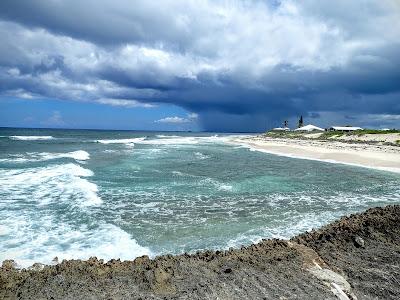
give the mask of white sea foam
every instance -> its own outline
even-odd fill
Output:
[[[4,158],[0,159],[0,162],[5,162],[20,163],[30,161],[24,155],[20,154],[15,154],[17,155],[9,155],[9,157],[8,158]]]
[[[209,156],[200,152],[195,152],[194,154],[196,158],[200,159],[201,160],[208,159],[209,157]]]
[[[82,150],[78,150],[76,151],[70,152],[63,155],[63,157],[68,157],[72,158],[76,160],[86,160],[90,159],[90,156],[88,152]]]
[[[110,139],[96,140],[96,142],[103,144],[133,144],[135,143],[144,141],[146,139],[145,137],[141,137],[142,138],[119,139]]]
[[[147,139],[137,142],[141,144],[160,145],[192,145],[196,144],[215,143],[223,143],[231,138],[227,136],[220,136],[216,135],[212,136],[166,136],[158,135],[156,139]]]
[[[115,150],[108,149],[101,151],[104,153],[118,153],[119,151],[120,150]]]
[[[198,144],[199,140],[194,137],[179,137],[175,138],[166,138],[152,139],[140,141],[138,143],[142,144],[157,145],[174,145],[193,144]]]
[[[4,236],[10,234],[11,232],[11,230],[7,227],[3,225],[0,225],[0,236]]]
[[[231,185],[223,184],[221,184],[217,186],[218,190],[225,191],[231,191],[233,190],[233,186]]]
[[[152,254],[148,248],[140,246],[128,233],[115,225],[104,223],[92,228],[82,225],[78,227],[60,220],[55,217],[45,216],[38,219],[32,219],[33,216],[20,215],[20,216],[5,220],[10,232],[0,246],[0,262],[6,259],[14,259],[17,263],[19,267],[27,267],[37,262],[51,265],[53,257],[57,257],[59,262],[64,259],[87,259],[94,256],[100,259],[109,260],[115,258],[119,258],[123,260],[133,259],[139,256]]]
[[[390,192],[383,192],[375,196],[361,193],[351,192],[340,192],[332,195],[308,194],[300,194],[296,195],[290,194],[280,194],[272,195],[267,199],[266,204],[270,207],[269,211],[272,215],[263,227],[256,227],[250,230],[241,233],[227,242],[225,248],[238,247],[252,243],[257,243],[263,239],[272,238],[288,239],[298,234],[318,228],[340,218],[342,216],[361,211],[361,210],[383,204],[399,203],[400,199],[400,194],[395,190]],[[274,214],[274,209],[280,209],[285,206],[285,211]],[[302,212],[298,211],[299,206],[305,210]],[[257,210],[256,214],[260,214]]]
[[[96,140],[96,142],[104,144],[122,144],[131,145],[135,144],[158,145],[192,145],[202,143],[221,143],[232,140],[232,136],[220,136],[216,135],[212,136],[188,136],[166,135],[156,135],[156,138],[150,138],[142,137],[138,138],[120,139],[110,139]]]
[[[86,160],[90,159],[90,156],[88,152],[81,150],[76,150],[78,151],[74,151],[66,153],[45,153],[39,154],[43,159],[44,160],[48,160],[62,158],[71,158],[80,161]]]
[[[185,174],[179,171],[172,171],[172,174],[178,176],[185,176]]]
[[[74,151],[65,153],[56,153],[40,152],[42,153],[33,152],[22,154],[11,155],[7,158],[0,159],[0,162],[8,162],[17,163],[28,162],[43,161],[55,159],[66,158],[71,158],[77,161],[82,161],[90,159],[90,156],[88,152],[81,150]]]
[[[50,140],[55,138],[51,136],[9,136],[10,139],[17,140],[31,141],[40,140]]]
[[[272,222],[261,228],[254,228],[248,231],[240,233],[235,237],[229,240],[224,248],[228,249],[229,247],[237,248],[243,245],[247,245],[260,242],[263,239],[275,238],[284,239],[288,239],[298,234],[318,228],[331,222],[338,218],[345,213],[339,211],[334,213],[328,211],[324,212],[314,212],[298,214],[289,213],[286,215],[280,215],[279,219],[276,219],[275,222]]]
[[[7,201],[25,201],[29,202],[34,201],[41,205],[63,201],[72,205],[85,206],[98,205],[102,203],[101,199],[97,194],[98,190],[97,185],[89,181],[85,178],[93,175],[92,171],[75,164],[69,163],[60,165],[53,165],[46,167],[21,169],[17,170],[0,170],[0,184],[2,193]]]
[[[174,135],[156,135],[157,138],[180,138],[180,136]]]
[[[233,186],[228,184],[222,183],[219,181],[215,179],[211,178],[207,178],[200,180],[198,183],[198,185],[202,186],[206,185],[212,186],[218,190],[221,191],[231,191],[233,190]]]

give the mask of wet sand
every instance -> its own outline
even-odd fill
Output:
[[[107,262],[93,258],[86,261],[76,260],[65,261],[53,266],[36,265],[30,269],[16,270],[12,261],[5,261],[0,269],[0,299],[7,299],[397,299],[400,292],[400,205],[382,208],[374,208],[362,213],[343,218],[318,230],[302,234],[289,240],[266,240],[250,246],[226,251],[206,251],[190,255],[186,254],[177,256],[165,255],[152,260],[145,256],[129,261],[112,260]]]

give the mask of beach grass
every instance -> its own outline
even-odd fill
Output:
[[[400,130],[395,129],[385,130],[366,129],[365,129],[364,130],[360,130],[354,131],[354,134],[360,135],[369,134],[387,134],[396,133],[400,133]]]

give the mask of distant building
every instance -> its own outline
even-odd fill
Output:
[[[333,126],[329,128],[329,131],[337,131],[348,132],[353,131],[362,130],[364,129],[360,127],[344,126]]]
[[[326,131],[324,129],[310,124],[309,125],[303,126],[294,130],[295,131],[310,132],[315,131],[319,131],[321,132]]]

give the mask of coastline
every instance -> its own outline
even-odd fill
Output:
[[[380,145],[365,143],[351,143],[334,140],[325,141],[308,139],[303,139],[273,138],[260,136],[237,139],[234,139],[233,142],[250,148],[259,151],[271,154],[288,157],[320,161],[331,163],[337,163],[355,166],[375,169],[397,173],[400,173],[400,146]]]
[[[87,261],[75,260],[64,261],[56,265],[43,266],[38,264],[29,269],[15,270],[12,261],[5,261],[0,269],[0,299],[84,299],[88,298],[105,299],[352,299],[397,299],[400,289],[398,279],[400,275],[400,205],[390,205],[382,208],[373,208],[361,213],[350,215],[321,228],[301,234],[289,240],[271,239],[246,247],[224,251],[205,251],[190,255],[186,254],[174,256],[166,255],[150,259],[146,255],[131,261],[112,260],[106,263],[93,257]]]

